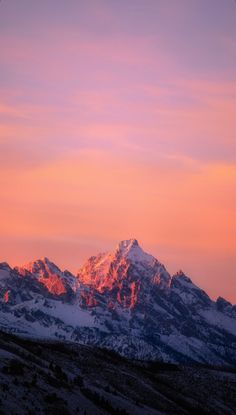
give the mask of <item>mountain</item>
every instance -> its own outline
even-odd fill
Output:
[[[197,362],[218,365],[236,365],[236,307],[221,297],[215,302],[182,271],[171,276],[163,265],[156,258],[144,252],[135,239],[120,242],[113,252],[99,254],[88,259],[75,276],[67,271],[62,271],[46,257],[20,267],[11,268],[7,263],[0,264],[0,326],[2,330],[34,338],[54,339],[98,346],[113,350],[126,357],[147,360],[159,360],[175,363]]]
[[[117,303],[124,308],[132,308],[137,307],[137,304],[146,304],[150,287],[156,285],[161,289],[168,288],[171,280],[170,276],[163,265],[151,255],[145,253],[140,247],[136,239],[132,239],[127,241],[122,241],[116,248],[114,253],[101,254],[96,257],[91,257],[83,267],[79,271],[77,277],[79,281],[83,282],[86,286],[90,286],[100,293],[107,296],[109,301],[108,306],[111,307]]]
[[[51,341],[42,341],[22,338],[0,332],[0,414],[9,414],[25,415],[34,414],[45,414],[70,415],[74,414],[89,415],[207,415],[234,415],[236,404],[236,373],[234,369],[230,369],[195,365],[179,365],[155,362],[148,362],[129,360],[113,352],[91,346]]]
[[[72,289],[74,290],[76,287],[76,278],[72,274],[67,271],[62,272],[55,264],[51,262],[48,258],[45,257],[38,260],[31,262],[20,267],[15,267],[15,270],[23,277],[30,275],[34,276],[47,288],[50,293],[60,296],[65,294]]]

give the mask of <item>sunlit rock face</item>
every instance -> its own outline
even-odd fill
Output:
[[[144,252],[135,239],[131,239],[120,242],[112,252],[99,254],[88,259],[75,276],[68,271],[62,271],[46,257],[12,269],[7,263],[0,263],[0,329],[33,337],[51,338],[59,340],[91,344],[117,351],[121,354],[136,359],[157,359],[174,362],[197,362],[221,365],[236,365],[236,308],[221,297],[215,302],[181,270],[171,277],[165,267],[153,256]]]
[[[34,261],[28,263],[24,265],[19,267],[15,267],[15,269],[23,278],[29,275],[33,275],[39,282],[45,286],[50,293],[59,296],[67,293],[68,290],[72,284],[73,277],[75,279],[68,271],[62,272],[55,264],[51,262],[48,258],[44,257],[44,258]]]
[[[171,279],[169,274],[161,263],[152,256],[143,251],[135,239],[130,239],[119,243],[114,252],[101,254],[91,257],[79,271],[77,275],[78,280],[84,284],[89,285],[94,288],[99,292],[108,295],[111,303],[117,302],[124,307],[131,308],[135,307],[137,303],[146,300],[144,297],[150,294],[150,289],[157,285],[160,289],[168,289]]]
[[[10,290],[7,290],[3,296],[4,302],[7,303],[9,302],[10,298]]]

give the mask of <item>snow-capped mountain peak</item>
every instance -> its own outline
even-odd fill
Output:
[[[145,263],[151,266],[156,261],[154,257],[152,255],[148,254],[145,252],[143,250],[136,239],[130,239],[128,240],[124,240],[119,243],[116,248],[115,253],[115,254],[133,262],[140,263]]]
[[[107,293],[108,302],[114,306],[114,303],[126,308],[133,308],[140,303],[148,301],[144,298],[148,297],[149,293],[153,286],[163,289],[168,288],[171,280],[170,276],[163,265],[156,259],[152,255],[145,253],[139,245],[136,239],[121,241],[113,252],[104,254],[99,254],[90,258],[78,272],[77,278],[82,283],[91,287],[100,293]],[[97,301],[98,305],[100,301],[98,297]]]
[[[60,275],[61,274],[61,270],[52,262],[46,257],[42,257],[42,258],[32,261],[21,266],[14,267],[23,275],[27,271],[33,274],[39,276],[48,277],[52,274],[56,274]]]
[[[28,275],[32,275],[41,283],[46,287],[51,294],[58,295],[63,295],[67,293],[72,287],[72,281],[73,277],[72,274],[68,274],[68,271],[65,273],[62,272],[59,267],[52,262],[46,257],[41,258],[33,261],[21,266],[14,268],[20,275],[24,277]]]
[[[129,250],[136,247],[139,247],[139,244],[137,240],[138,239],[132,238],[131,239],[123,240],[118,243],[117,248],[118,249],[122,250],[127,249]]]

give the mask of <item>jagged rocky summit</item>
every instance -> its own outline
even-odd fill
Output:
[[[219,365],[236,365],[236,307],[221,297],[215,302],[187,276],[181,270],[171,277],[164,265],[154,257],[144,252],[135,239],[130,239],[119,243],[113,252],[99,254],[90,258],[78,271],[77,275],[61,270],[46,257],[19,267],[12,268],[6,263],[0,263],[0,329],[28,337],[51,339],[97,345],[116,351],[125,356],[137,359],[156,359],[172,362],[195,362]]]

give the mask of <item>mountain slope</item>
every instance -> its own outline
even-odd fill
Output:
[[[236,308],[221,297],[215,302],[202,290],[198,287],[181,271],[171,277],[165,267],[151,255],[145,253],[135,239],[119,242],[114,252],[102,254],[92,257],[80,268],[76,277],[66,271],[62,272],[58,267],[46,258],[12,269],[5,263],[0,264],[0,327],[5,330],[30,336],[65,340],[104,347],[114,350],[127,357],[143,359],[157,359],[173,362],[198,362],[225,365],[236,365]]]
[[[209,414],[222,415],[234,415],[236,403],[236,371],[209,367],[163,364],[156,362],[140,362],[127,360],[116,354],[95,347],[55,342],[47,342],[27,340],[0,332],[0,413],[5,415],[10,413],[19,415],[30,414],[59,414],[68,415],[73,414],[104,415],[108,414],[121,415],[205,415]]]

